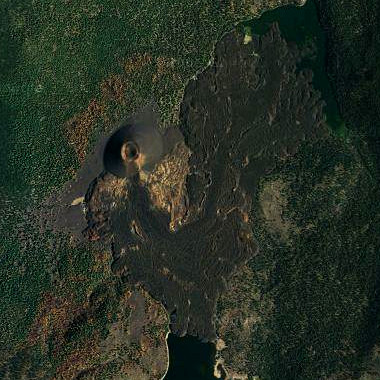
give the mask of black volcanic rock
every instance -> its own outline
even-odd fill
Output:
[[[321,98],[311,85],[312,74],[307,71],[297,72],[296,65],[300,55],[295,47],[290,48],[280,35],[279,28],[275,24],[268,33],[261,37],[254,36],[251,43],[243,45],[243,36],[235,31],[225,36],[216,46],[214,62],[187,86],[181,110],[181,127],[186,143],[192,152],[190,159],[190,173],[187,178],[188,208],[187,223],[174,233],[168,230],[168,214],[153,208],[146,187],[135,178],[126,183],[127,199],[115,207],[110,200],[92,196],[96,186],[87,194],[86,202],[93,215],[106,214],[97,233],[100,238],[112,245],[114,254],[113,271],[128,281],[141,284],[173,314],[172,331],[180,335],[187,333],[209,340],[215,339],[214,317],[216,301],[232,273],[257,251],[251,232],[251,200],[260,177],[270,171],[278,158],[293,154],[303,140],[315,138],[325,132]],[[96,235],[97,221],[90,217],[88,221]],[[102,235],[106,223],[108,234]]]

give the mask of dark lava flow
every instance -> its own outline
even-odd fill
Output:
[[[126,182],[126,200],[115,206],[110,195],[102,191],[107,178],[101,174],[86,195],[87,220],[93,236],[99,236],[101,241],[112,246],[114,257],[112,270],[126,281],[142,284],[155,298],[163,303],[171,315],[172,331],[178,335],[191,334],[207,340],[215,339],[214,317],[217,297],[224,290],[230,274],[257,251],[251,232],[251,201],[260,177],[270,171],[278,160],[295,153],[301,141],[317,137],[326,131],[320,94],[312,88],[312,75],[310,71],[296,71],[296,65],[301,55],[296,46],[290,46],[281,37],[276,23],[264,36],[253,36],[252,42],[243,45],[243,36],[235,31],[225,35],[216,46],[214,63],[187,85],[180,113],[180,124],[187,146],[191,149],[190,172],[187,178],[187,223],[174,233],[168,230],[169,215],[152,207],[147,187],[140,182],[137,174]]]

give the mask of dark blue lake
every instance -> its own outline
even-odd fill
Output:
[[[208,343],[203,343],[196,338],[189,336],[182,337],[177,337],[173,334],[169,334],[168,341],[170,361],[169,362],[169,370],[164,380],[213,380],[217,379],[213,375],[214,360],[215,354],[215,348],[214,344]]]

